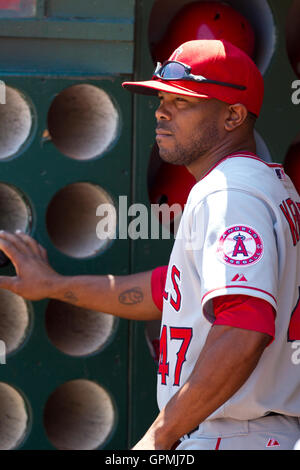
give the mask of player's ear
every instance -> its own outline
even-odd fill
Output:
[[[224,123],[225,129],[229,132],[233,131],[244,123],[247,117],[248,113],[247,109],[243,104],[239,103],[231,105],[228,105],[225,121]]]

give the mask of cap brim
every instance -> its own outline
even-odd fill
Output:
[[[127,89],[132,92],[135,93],[147,95],[157,95],[157,92],[160,91],[188,96],[203,98],[211,98],[206,94],[200,94],[192,91],[180,85],[180,82],[176,82],[168,83],[157,80],[148,80],[150,81],[127,82],[122,83],[123,88]]]

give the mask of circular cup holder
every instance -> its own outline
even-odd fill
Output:
[[[4,382],[0,382],[0,450],[13,450],[20,446],[25,437],[28,426],[29,419],[27,413],[24,399],[16,389]]]
[[[76,160],[90,160],[103,154],[109,149],[116,139],[118,133],[119,121],[119,114],[109,95],[103,90],[93,85],[87,84],[78,84],[70,87],[64,90],[55,97],[49,109],[48,116],[48,130],[52,141],[59,151],[65,155]]]
[[[112,400],[110,396],[104,388],[94,382],[83,379],[79,379],[64,383],[52,393],[47,402],[44,411],[44,426],[49,440],[56,449],[63,450],[93,450],[98,448],[104,444],[111,433],[113,429],[115,421],[115,412]]]
[[[27,338],[29,331],[31,316],[29,309],[29,304],[21,297],[5,289],[0,289],[0,339],[5,342],[6,349],[6,353],[9,354],[16,352],[24,343]]]
[[[59,350],[66,354],[77,357],[86,356],[101,351],[114,333],[116,321],[114,316],[111,315],[82,308],[63,302],[55,300],[50,300],[46,312],[46,328],[49,339]]]
[[[116,213],[113,202],[111,198],[106,191],[99,186],[89,183],[83,183],[73,183],[63,188],[55,194],[48,207],[46,217],[46,222],[49,235],[56,248],[66,255],[76,258],[85,258],[93,256],[107,248],[111,241],[116,231]],[[104,224],[103,233],[99,233],[98,226],[103,218],[106,220],[106,211],[101,219],[97,214],[97,208],[103,204],[108,204],[111,209],[108,213],[109,220],[107,225],[112,229],[106,232],[106,224]]]
[[[29,232],[32,225],[32,210],[29,203],[26,198],[19,189],[8,184],[4,183],[0,183],[0,230],[5,230],[13,232],[18,229],[24,232]]]
[[[32,106],[26,100],[21,92],[9,86],[5,86],[5,104],[0,104],[0,160],[4,160],[17,154],[23,149],[30,135],[33,123],[32,110]]]

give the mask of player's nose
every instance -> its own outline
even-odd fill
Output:
[[[171,113],[167,105],[164,101],[161,101],[161,102],[158,108],[156,109],[155,114],[157,121],[162,120],[170,120],[171,118]]]

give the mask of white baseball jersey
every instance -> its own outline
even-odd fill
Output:
[[[254,371],[241,388],[223,405],[208,417],[208,421],[220,418],[247,420],[258,418],[272,411],[292,416],[300,416],[300,197],[280,164],[266,163],[251,153],[234,153],[223,159],[201,180],[193,187],[184,210],[169,262],[165,288],[161,333],[161,344],[158,374],[158,403],[161,410],[186,381],[192,372],[214,319],[212,300],[217,296],[233,294],[252,296],[266,300],[276,309],[275,339],[264,351]]]

